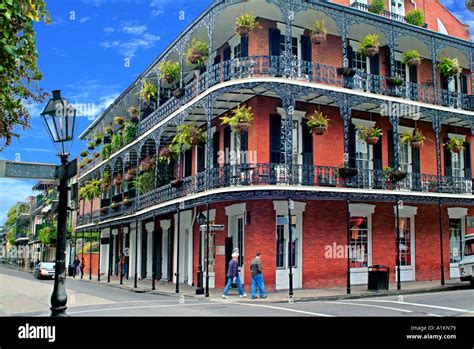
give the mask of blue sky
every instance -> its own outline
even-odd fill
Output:
[[[42,88],[47,91],[59,89],[70,102],[96,106],[87,117],[81,117],[78,124],[80,132],[128,86],[133,82],[136,78],[184,28],[204,10],[212,1],[207,0],[45,0],[52,19],[52,25],[36,24],[39,67],[43,73]],[[20,140],[14,140],[12,145],[0,153],[0,159],[54,163],[58,162],[55,150],[38,116],[44,105],[30,107],[32,114],[31,129],[20,131],[21,136]],[[8,208],[18,201],[33,193],[30,189],[36,181],[22,181],[6,179],[0,179],[0,224],[4,222]],[[474,29],[474,14],[466,11],[462,0],[442,0],[442,3],[452,10],[457,17]],[[75,156],[85,146],[76,140],[72,152]],[[125,66],[126,58],[130,59],[130,67]],[[184,20],[180,19],[180,14],[184,14]]]

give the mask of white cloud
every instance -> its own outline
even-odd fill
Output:
[[[135,21],[125,21],[127,22],[122,22],[120,27],[117,31],[123,33],[120,39],[112,40],[108,40],[100,43],[100,46],[106,49],[116,49],[119,55],[129,58],[135,57],[136,53],[139,49],[148,49],[154,47],[156,42],[160,40],[160,37],[153,34],[149,33],[146,25],[143,25]],[[111,32],[109,28],[108,32]]]
[[[113,33],[115,31],[114,28],[110,27],[106,27],[105,29],[104,27],[104,32],[108,34]]]
[[[78,21],[82,24],[90,20],[92,18],[90,17],[84,17],[82,18]]]

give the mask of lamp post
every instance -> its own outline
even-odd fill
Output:
[[[288,240],[288,259],[289,275],[288,273],[289,279],[289,297],[292,298],[293,296],[293,285],[292,258],[293,260],[292,251],[292,235],[291,218],[292,218],[291,214],[291,210],[294,209],[294,201],[289,198],[288,199],[288,232],[289,236]]]
[[[199,255],[198,274],[197,287],[196,291],[196,295],[200,295],[204,294],[203,281],[202,257],[202,233],[201,228],[206,222],[206,217],[201,211],[198,216],[195,218],[195,222],[196,222],[198,226],[199,240]]]
[[[66,236],[67,228],[68,192],[68,173],[67,169],[69,152],[70,147],[75,134],[76,111],[74,107],[61,97],[59,90],[53,90],[53,96],[48,102],[45,108],[41,114],[43,122],[57,150],[62,164],[58,168],[59,185],[58,189],[59,195],[58,211],[57,240],[55,278],[53,292],[51,296],[51,316],[66,316],[67,302],[67,298],[64,273],[65,269]]]

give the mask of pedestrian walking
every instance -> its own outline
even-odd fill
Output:
[[[251,294],[251,299],[256,299],[256,293],[257,287],[261,298],[265,298],[267,297],[265,293],[264,287],[264,283],[262,270],[261,253],[257,252],[255,257],[252,261],[250,265],[250,271],[252,279]]]
[[[121,270],[121,274],[123,277],[126,276],[127,267],[126,260],[126,256],[122,253],[120,261]]]
[[[237,284],[238,289],[240,297],[242,298],[247,296],[247,295],[243,290],[238,271],[238,261],[239,253],[235,252],[232,254],[232,258],[230,262],[229,262],[227,274],[227,284],[225,288],[223,293],[222,298],[227,299],[228,297],[227,295],[230,288],[233,282]]]
[[[75,279],[75,276],[79,274],[80,261],[77,255],[76,255],[74,260],[73,263],[73,276]]]
[[[83,279],[84,273],[85,264],[85,260],[83,256],[82,257],[81,263],[80,265],[81,279]]]

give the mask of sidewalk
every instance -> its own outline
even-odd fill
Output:
[[[368,291],[366,285],[358,286],[352,286],[351,294],[347,294],[346,287],[341,287],[318,289],[300,289],[294,290],[293,301],[341,300],[346,299],[402,295],[435,292],[440,292],[461,289],[467,289],[470,287],[469,283],[462,283],[456,280],[447,280],[445,285],[441,286],[440,281],[406,282],[402,283],[402,290],[398,291],[396,284],[390,284],[389,291]],[[152,281],[147,279],[137,281],[137,288],[134,288],[134,279],[129,277],[129,280],[123,279],[123,285],[120,285],[120,278],[115,276],[111,277],[110,283],[107,282],[107,276],[101,276],[101,281],[97,282],[97,276],[93,275],[91,280],[89,280],[89,274],[85,274],[81,281],[125,289],[133,292],[154,294],[176,296],[176,285],[172,283],[167,283],[159,281],[155,281],[155,290],[152,290]],[[230,289],[228,300],[220,298],[224,289],[209,289],[209,300],[215,302],[251,302],[274,303],[289,302],[288,290],[282,290],[267,293],[267,299],[261,299],[251,300],[249,289],[249,285],[244,286],[248,295],[246,298],[240,298],[236,289]],[[179,284],[179,296],[192,299],[203,299],[204,295],[195,295],[196,288],[185,284]]]

